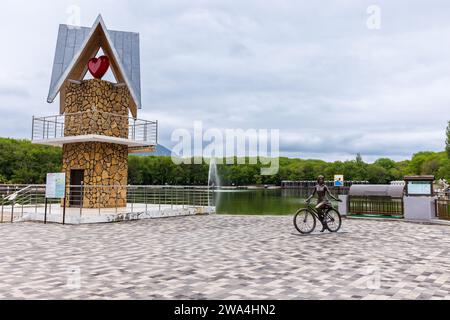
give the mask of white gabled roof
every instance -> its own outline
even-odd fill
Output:
[[[129,89],[137,109],[141,108],[140,56],[139,34],[131,32],[112,31],[107,29],[101,15],[99,15],[92,27],[75,27],[67,25],[60,25],[59,30],[49,93],[47,101],[52,103],[60,91],[62,86],[74,68],[76,68],[80,57],[93,36],[96,34],[96,29],[100,27],[110,48],[110,52],[117,63],[117,69]],[[84,77],[85,71],[82,76]],[[83,62],[87,64],[87,61]]]

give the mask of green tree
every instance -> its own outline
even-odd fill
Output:
[[[439,169],[437,176],[438,179],[445,179],[448,181],[450,181],[450,159],[446,159],[442,164],[440,168]]]
[[[378,165],[375,164],[370,166],[367,169],[367,179],[370,183],[377,184],[385,184],[390,182],[390,176],[388,170]]]
[[[136,156],[131,156],[129,157],[128,166],[128,183],[132,185],[139,185],[143,184],[143,161],[140,160],[143,159]]]
[[[13,183],[30,184],[45,183],[46,173],[53,172],[57,172],[61,171],[62,153],[60,148],[37,145],[31,144],[31,142],[26,140],[17,140],[0,138],[0,175],[3,176],[3,180]]]
[[[364,162],[363,161],[362,157],[360,153],[357,153],[356,157],[355,161],[356,159],[356,163],[360,164]]]
[[[388,158],[379,158],[381,159],[377,159],[374,163],[376,165],[378,165],[386,169],[387,170],[391,170],[389,169],[395,168],[396,164],[395,161],[392,160]]]
[[[421,174],[428,175],[434,175],[436,176],[439,170],[441,165],[441,161],[437,158],[433,158],[424,162],[421,169]]]
[[[414,154],[409,164],[411,173],[419,175],[422,174],[422,170],[424,162],[425,162],[431,158],[434,154],[434,152],[419,152],[415,154]]]
[[[278,185],[284,180],[315,180],[319,174],[324,174],[327,180],[332,180],[335,174],[344,174],[347,180],[367,180],[373,183],[387,183],[393,180],[401,180],[405,175],[416,174],[432,174],[439,178],[450,179],[450,159],[447,152],[419,152],[413,155],[412,159],[398,162],[385,158],[380,158],[372,164],[365,163],[359,153],[354,160],[329,162],[318,160],[290,159],[283,157],[279,159],[280,167],[279,173],[273,176],[260,176],[261,163],[249,165],[249,159],[245,159],[245,165],[218,165],[218,171],[223,185],[274,184]],[[47,172],[61,172],[61,148],[32,145],[30,141],[0,138],[0,183],[18,183],[23,184],[44,183]],[[207,185],[209,165],[205,164],[198,165],[194,164],[175,165],[170,157],[145,157],[130,155],[129,160],[128,184],[162,185],[166,184],[187,185]],[[236,157],[233,163],[237,163]]]

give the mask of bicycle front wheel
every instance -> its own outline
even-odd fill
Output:
[[[316,225],[316,219],[315,217],[309,210],[305,209],[301,209],[295,214],[294,219],[294,225],[297,230],[301,233],[304,234],[308,234],[312,232],[315,229]]]
[[[326,227],[329,231],[334,233],[339,231],[341,227],[342,221],[340,213],[336,210],[334,209],[330,209],[327,213],[325,217],[326,225]]]

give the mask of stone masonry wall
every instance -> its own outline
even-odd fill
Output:
[[[63,170],[66,174],[67,185],[71,186],[70,177],[71,170],[84,170],[84,189],[83,208],[105,208],[118,206],[122,207],[126,206],[126,188],[128,177],[128,146],[116,144],[95,142],[77,143],[63,145]],[[106,81],[94,79],[83,81],[81,85],[69,83],[66,88],[65,107],[65,136],[96,134],[124,138],[128,138],[128,106],[130,95],[127,87],[116,87]]]
[[[67,144],[63,146],[63,171],[66,172],[68,186],[70,183],[70,170],[75,170],[79,169],[84,170],[84,192],[83,207],[88,208],[105,208],[118,206],[122,207],[126,205],[126,188],[128,177],[128,165],[127,161],[128,155],[128,147],[123,145],[94,142]]]
[[[93,79],[94,80],[83,81],[81,85],[70,83],[66,86],[65,107],[65,136],[96,134],[124,138],[128,138],[128,106],[131,98],[127,87],[116,87],[111,83],[103,80]]]

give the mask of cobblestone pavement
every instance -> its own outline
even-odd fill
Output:
[[[216,215],[173,218],[112,224],[71,226],[24,223],[0,225],[0,299],[450,299],[450,226],[424,225],[393,221],[344,220],[343,230],[338,234],[330,234],[303,236],[296,233],[290,217],[222,216]]]

